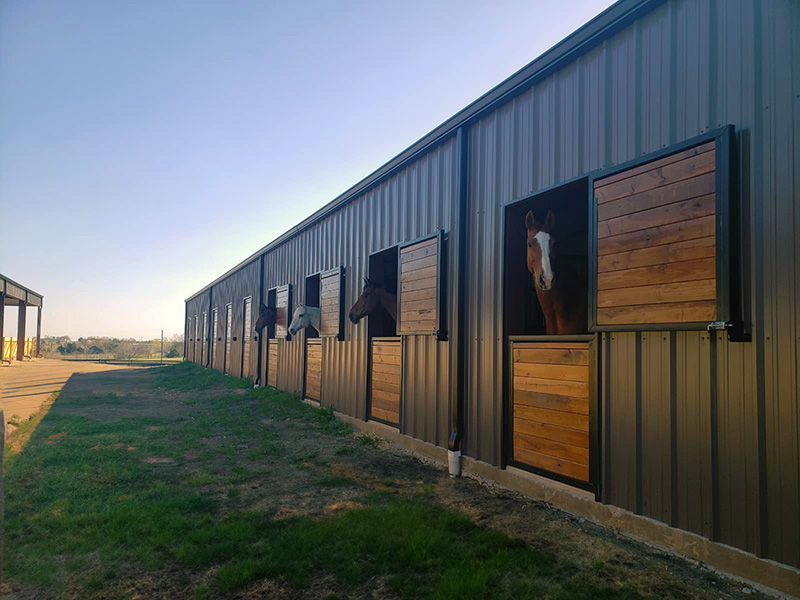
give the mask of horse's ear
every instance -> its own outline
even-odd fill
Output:
[[[527,229],[529,230],[534,229],[535,223],[535,218],[533,212],[534,211],[529,211],[526,215],[525,220],[525,224]]]
[[[364,277],[363,279],[365,287],[370,285],[368,278]]]
[[[555,228],[556,220],[554,212],[548,208],[547,216],[546,214],[545,228],[548,232],[552,232]]]

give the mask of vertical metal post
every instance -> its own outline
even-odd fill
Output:
[[[25,343],[25,331],[26,327],[27,305],[25,300],[19,300],[18,318],[17,341],[17,361],[23,361],[24,357]]]
[[[35,357],[39,357],[41,354],[40,350],[41,342],[41,331],[42,309],[42,305],[37,307],[37,329],[35,351]]]
[[[163,328],[161,331],[161,349],[160,364],[163,365],[163,350],[164,346],[163,333]]]

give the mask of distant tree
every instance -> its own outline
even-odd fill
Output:
[[[167,358],[176,358],[180,356],[180,353],[176,345],[172,345],[165,354],[166,359]]]
[[[92,345],[89,349],[89,354],[104,354],[103,349],[96,345]]]

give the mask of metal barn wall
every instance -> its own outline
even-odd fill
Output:
[[[240,377],[242,372],[242,353],[243,299],[250,295],[253,299],[253,310],[255,315],[258,306],[259,262],[255,260],[212,287],[212,307],[218,308],[218,330],[215,335],[223,339],[217,343],[216,354],[213,365],[222,371],[225,348],[225,307],[227,303],[232,303],[232,337],[237,337],[236,341],[232,341],[230,358],[231,362],[229,373],[233,376]],[[250,359],[250,372],[255,380],[257,354],[257,342],[251,340]],[[213,327],[213,320],[209,312],[209,327]],[[250,324],[255,325],[255,316]]]
[[[754,330],[752,343],[729,343],[724,337],[698,332],[615,333],[602,335],[603,501],[787,564],[800,566],[800,417],[798,406],[800,287],[800,210],[797,205],[800,167],[800,3],[789,0],[670,0],[474,125],[470,135],[470,188],[468,278],[468,385],[465,453],[496,465],[501,461],[502,385],[502,207],[510,201],[596,169],[607,168],[732,122],[736,127],[741,165],[741,195],[749,228],[743,233],[750,266],[745,288]]]
[[[210,291],[207,290],[187,302],[187,312],[186,317],[192,319],[192,329],[186,333],[185,338],[187,340],[187,359],[194,356],[194,361],[198,364],[205,365],[206,361],[206,356],[200,357],[202,350],[202,344],[196,340],[192,342],[188,341],[195,338],[194,317],[198,316],[198,330],[201,340],[203,335],[202,328],[203,324],[202,313],[208,311]],[[196,355],[194,355],[188,347],[193,344],[196,349]],[[206,331],[205,335],[209,335]]]
[[[301,233],[266,254],[264,262],[264,290],[288,283],[292,284],[294,304],[304,301],[305,277],[340,265],[345,267],[345,292],[344,309],[347,313],[361,292],[370,253],[444,229],[452,247],[457,237],[456,201],[457,179],[457,140],[452,137],[408,166]],[[448,342],[437,341],[433,336],[406,336],[404,343],[404,372],[401,429],[406,434],[441,446],[446,444],[450,431],[449,408],[454,359],[455,347]],[[321,391],[322,404],[357,418],[366,418],[367,366],[367,319],[356,325],[345,319],[343,341],[324,337]],[[304,367],[304,332],[282,343],[279,364],[278,384],[281,389],[298,394],[302,392]],[[454,280],[457,264],[456,252],[449,252],[447,268],[448,314],[449,326],[454,321],[455,307]]]

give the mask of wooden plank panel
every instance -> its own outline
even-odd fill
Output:
[[[589,375],[588,368],[578,365],[562,365],[531,363],[523,363],[515,362],[514,367],[514,377],[523,376],[560,381],[567,381],[588,382]]]
[[[561,364],[564,365],[588,365],[588,351],[576,349],[539,349],[520,347],[515,345],[513,351],[513,359],[515,363]]]
[[[676,182],[640,193],[621,197],[616,200],[598,205],[597,215],[599,222],[624,215],[710,194],[715,193],[715,172],[713,171],[697,177]]]
[[[372,399],[380,399],[392,402],[399,401],[400,394],[396,391],[388,391],[376,389],[372,388]]]
[[[716,300],[704,301],[659,304],[636,306],[621,306],[609,308],[597,308],[597,322],[601,325],[639,324],[710,322],[716,320]]]
[[[582,398],[588,398],[588,384],[583,382],[565,381],[521,376],[515,375],[513,379],[513,386],[514,390],[527,390],[536,392]]]
[[[411,321],[433,321],[435,324],[435,311],[431,309],[420,309],[401,312],[401,323]]]
[[[401,347],[399,343],[373,342],[373,354],[377,354],[398,355],[399,357]]]
[[[403,297],[404,302],[412,302],[416,301],[436,298],[436,286],[434,286],[417,290],[408,291],[404,292]]]
[[[710,151],[685,158],[676,162],[649,170],[629,178],[605,185],[595,185],[595,194],[599,204],[667,185],[679,181],[696,177],[715,170],[715,152]],[[603,183],[601,179],[598,183]]]
[[[705,153],[714,149],[715,145],[715,141],[711,141],[678,153],[629,169],[607,177],[595,182],[595,188],[598,189],[617,182],[651,170],[678,162],[690,157]]]
[[[589,481],[589,470],[588,466],[557,458],[538,453],[527,449],[515,447],[513,452],[515,460],[543,469],[582,481]]]
[[[373,370],[372,379],[373,382],[384,382],[393,385],[399,389],[401,379],[401,375],[398,368],[397,373],[393,373],[379,372]]]
[[[401,265],[402,273],[407,273],[420,270],[427,268],[436,266],[438,261],[438,257],[435,253],[428,256],[422,257],[415,260],[407,260],[404,258]]]
[[[395,415],[399,414],[399,396],[396,401],[390,401],[382,399],[372,399],[372,408],[390,412]]]
[[[518,418],[514,418],[514,432],[522,433],[542,438],[549,439],[588,448],[589,444],[589,435],[588,431],[582,431]]]
[[[387,411],[376,407],[371,407],[371,416],[378,418],[393,424],[399,424],[399,413],[392,411]]]
[[[563,411],[539,408],[522,405],[514,405],[514,414],[515,418],[523,419],[576,430],[588,432],[589,426],[589,419],[588,415],[580,415]]]
[[[402,308],[406,312],[410,311],[425,310],[433,311],[436,307],[436,297],[432,297],[427,299],[410,301],[405,297]]]
[[[434,253],[435,253],[438,241],[438,237],[432,237],[412,245],[407,246],[401,249],[400,254],[403,260],[413,260],[419,256],[418,253],[423,250],[430,251],[432,248]]]
[[[277,341],[269,339],[268,347],[267,384],[273,387],[277,387],[278,357],[278,346]]]
[[[374,393],[378,391],[385,392],[389,394],[396,395],[399,399],[400,390],[400,386],[399,382],[389,382],[379,381],[373,378],[371,384],[374,398]]]
[[[715,235],[715,216],[713,215],[682,221],[609,237],[598,240],[598,256],[608,255],[613,253],[633,250]]]
[[[401,284],[424,279],[436,279],[437,271],[437,266],[433,266],[413,271],[401,273]]]
[[[637,231],[676,222],[688,220],[715,214],[715,207],[716,199],[714,194],[708,195],[631,214],[598,223],[598,239],[600,239],[633,231]]]
[[[553,457],[560,458],[588,466],[589,462],[589,451],[588,447],[583,447],[567,444],[559,441],[542,438],[519,433],[515,433],[513,440],[513,446],[516,448],[522,448],[530,450]]]
[[[684,282],[715,278],[716,268],[716,262],[714,258],[703,259],[651,266],[597,274],[597,289],[602,290],[635,287],[650,285]]]
[[[686,241],[625,252],[598,257],[598,273],[634,268],[638,267],[714,257],[716,253],[716,242],[715,235]]]
[[[426,289],[436,289],[436,279],[427,278],[429,279],[425,279],[414,281],[401,283],[401,295],[409,291],[414,291]]]
[[[716,279],[707,279],[683,282],[677,284],[673,283],[598,291],[597,296],[597,306],[601,308],[650,304],[657,304],[696,301],[703,300],[714,300],[716,296]]]
[[[400,365],[400,355],[388,354],[376,354],[372,356],[373,364],[377,363],[379,364],[392,365]]]
[[[589,411],[589,402],[588,398],[581,398],[547,394],[525,390],[514,390],[514,404],[543,408],[586,415]]]
[[[373,362],[372,369],[373,373],[385,373],[400,374],[400,368],[399,364],[385,364],[381,363]]]

